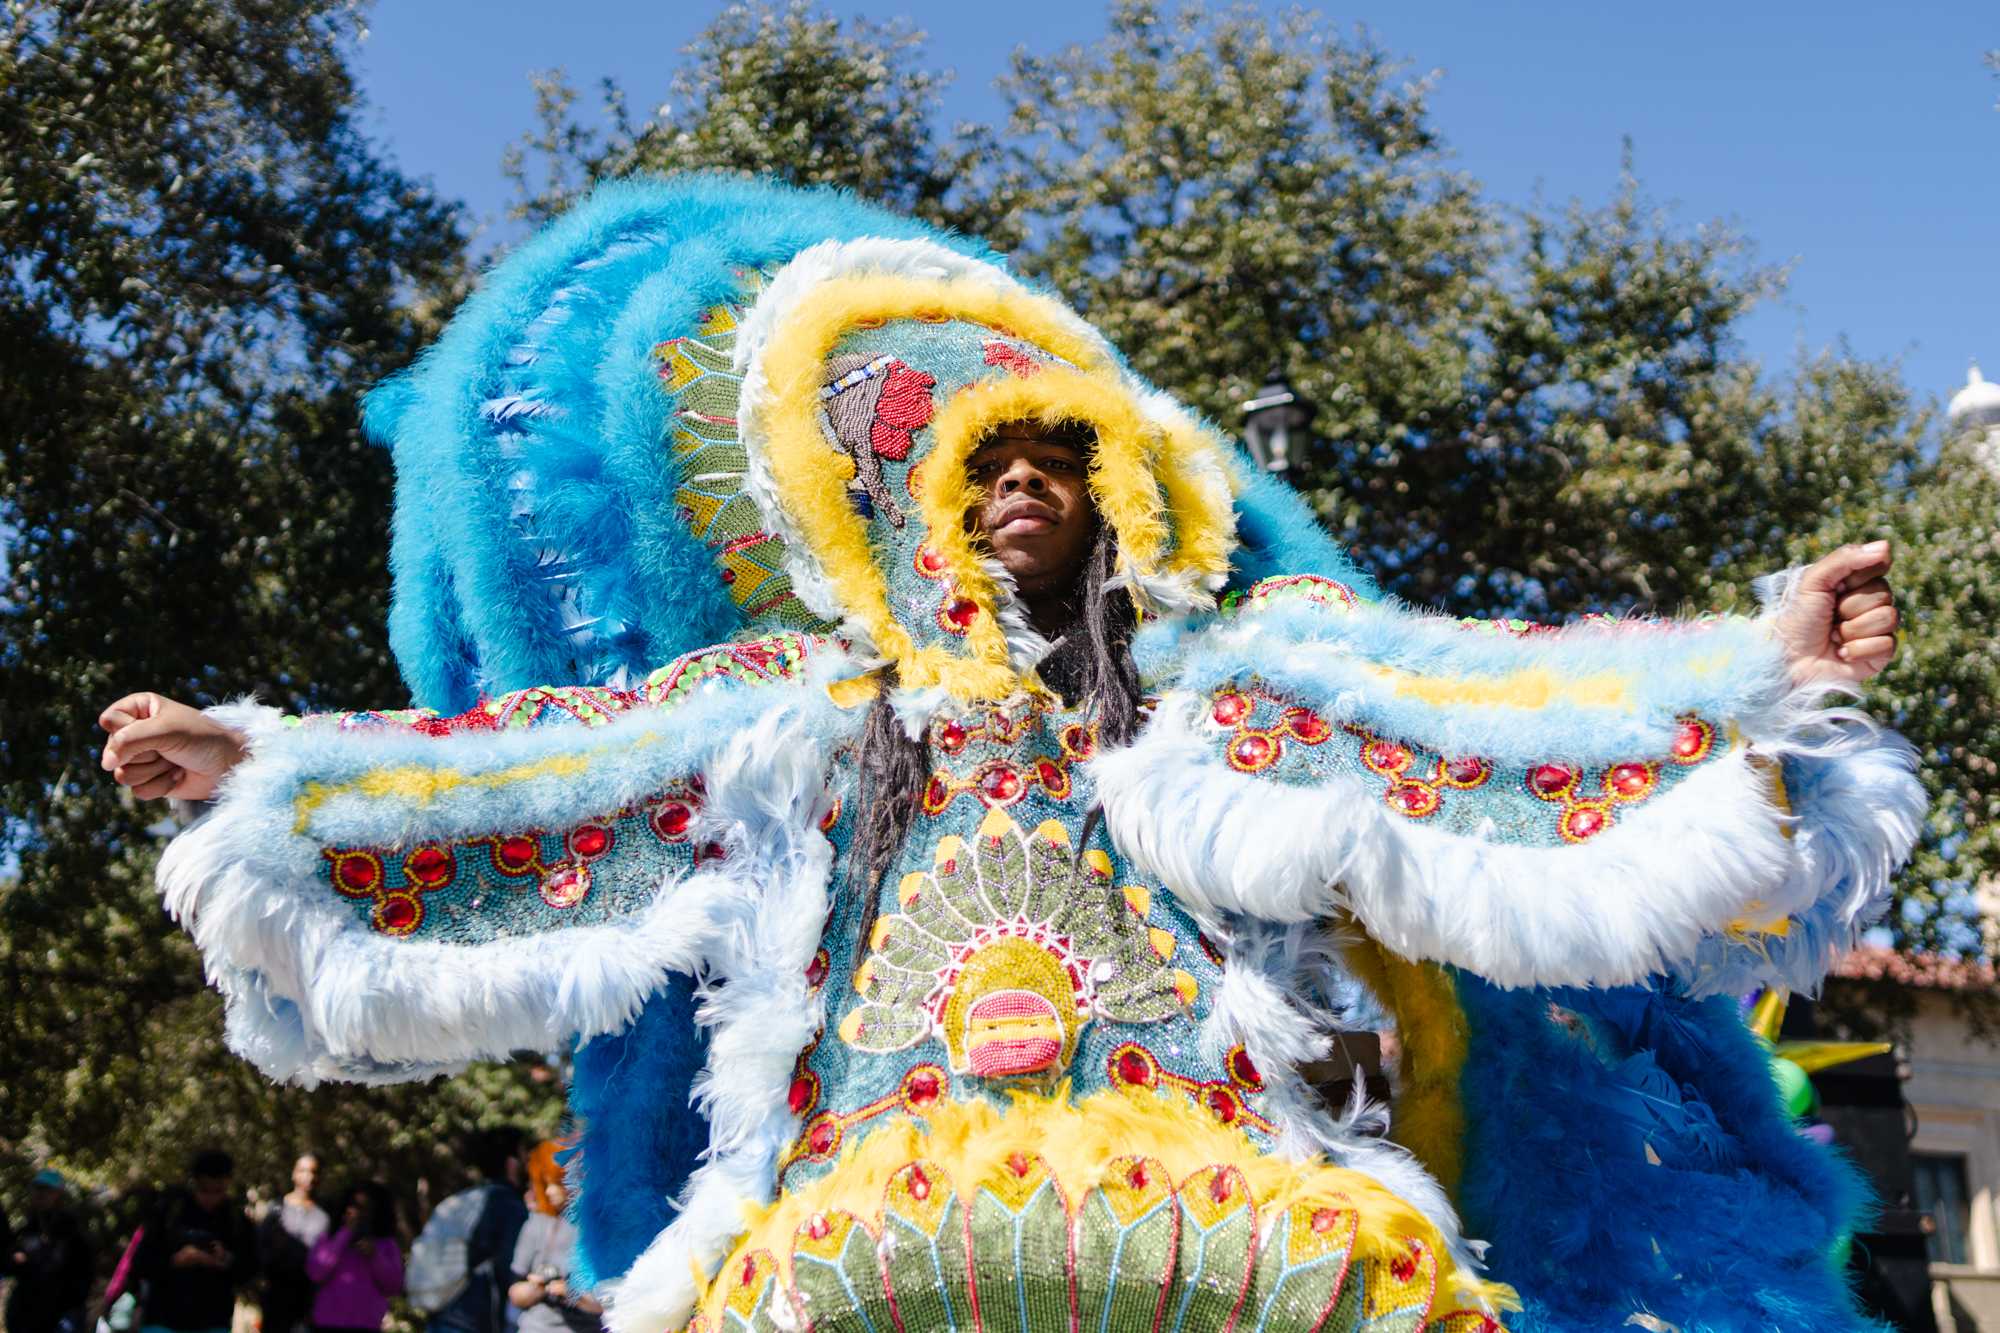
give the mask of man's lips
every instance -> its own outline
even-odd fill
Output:
[[[1060,521],[1055,511],[1041,502],[1029,499],[1017,499],[1001,507],[990,526],[992,531],[1026,533],[1043,531],[1054,528]]]

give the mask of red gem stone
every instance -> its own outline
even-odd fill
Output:
[[[1239,739],[1232,748],[1232,754],[1239,765],[1246,768],[1260,768],[1272,761],[1273,745],[1269,738],[1250,734]]]
[[[662,838],[671,841],[678,840],[685,837],[692,822],[693,812],[688,805],[676,801],[662,804],[653,815],[653,826]]]
[[[807,1140],[808,1147],[814,1155],[823,1156],[831,1152],[838,1140],[838,1128],[831,1118],[822,1118],[814,1123],[808,1131]]]
[[[453,869],[452,854],[434,845],[418,848],[405,864],[406,873],[419,883],[427,887],[433,887],[450,877]]]
[[[910,1103],[921,1106],[934,1103],[941,1094],[940,1078],[933,1070],[919,1070],[909,1075],[905,1083],[905,1096]]]
[[[931,1183],[927,1175],[920,1166],[912,1166],[908,1173],[908,1192],[911,1197],[919,1201],[926,1200],[931,1191]]]
[[[1230,1072],[1237,1081],[1252,1088],[1262,1087],[1261,1073],[1243,1048],[1238,1047],[1230,1054]]]
[[[1545,764],[1532,769],[1528,776],[1528,785],[1535,794],[1546,799],[1558,797],[1575,783],[1578,777],[1577,771],[1565,765]]]
[[[810,987],[817,988],[823,984],[830,970],[830,962],[827,950],[819,949],[810,961],[805,971],[805,977]]]
[[[1042,759],[1036,763],[1037,774],[1044,789],[1054,792],[1065,785],[1062,770],[1052,760]]]
[[[498,851],[501,862],[510,869],[519,869],[529,866],[537,858],[538,846],[536,839],[518,835],[506,838],[499,844]]]
[[[962,632],[968,630],[978,615],[978,605],[969,599],[960,598],[946,606],[942,613],[945,619],[953,626]]]
[[[1232,1191],[1229,1171],[1218,1171],[1212,1176],[1209,1186],[1209,1192],[1213,1201],[1219,1204],[1225,1203],[1230,1198]],[[1224,1118],[1226,1123],[1232,1116]]]
[[[1367,747],[1365,762],[1374,770],[1388,772],[1400,772],[1408,766],[1411,758],[1409,752],[1403,747],[1392,742],[1377,741]]]
[[[1435,789],[1425,785],[1407,782],[1398,784],[1385,793],[1385,797],[1392,807],[1406,816],[1416,818],[1427,816],[1436,810],[1440,799]]]
[[[947,566],[945,559],[941,554],[927,546],[919,547],[916,557],[917,566],[920,572],[933,577],[944,572]]]
[[[1149,1086],[1153,1079],[1153,1070],[1150,1062],[1139,1052],[1129,1050],[1120,1054],[1117,1059],[1117,1073],[1121,1082],[1134,1086]]]
[[[1250,710],[1250,702],[1246,696],[1236,693],[1229,693],[1216,699],[1212,708],[1212,716],[1218,724],[1232,727],[1240,723]]]
[[[574,830],[570,836],[570,848],[575,855],[588,858],[602,855],[612,844],[612,835],[609,829],[596,825],[586,825]]]
[[[1011,766],[997,765],[985,770],[979,777],[980,790],[983,798],[992,805],[1007,805],[1018,799],[1022,793],[1023,786],[1020,774]]]
[[[1487,766],[1483,760],[1476,758],[1462,758],[1447,761],[1445,767],[1446,774],[1453,782],[1467,786],[1474,785],[1484,781],[1488,774]]]
[[[940,874],[948,876],[956,873],[956,858],[950,858],[939,865],[938,869]]]
[[[419,912],[415,900],[402,896],[393,896],[384,900],[379,910],[379,920],[386,930],[397,932],[409,930],[417,923]]]
[[[1651,784],[1652,776],[1644,764],[1628,763],[1615,766],[1607,775],[1606,786],[1614,794],[1629,798],[1643,794]]]
[[[1006,1161],[1008,1168],[1019,1178],[1024,1178],[1029,1170],[1030,1164],[1027,1155],[1017,1150],[1010,1154]]]
[[[1130,1170],[1127,1176],[1127,1182],[1130,1188],[1137,1190],[1145,1189],[1149,1183],[1149,1178],[1143,1163],[1136,1163]]]
[[[1321,743],[1331,734],[1331,727],[1313,711],[1301,707],[1288,709],[1284,715],[1285,725],[1292,735],[1303,743],[1314,745]]]
[[[1310,1221],[1312,1229],[1317,1233],[1322,1235],[1331,1232],[1338,1220],[1338,1212],[1334,1209],[1325,1207],[1315,1210]]]
[[[934,776],[925,787],[924,803],[926,808],[933,811],[941,810],[949,804],[952,795],[950,787],[942,776]]]
[[[792,1081],[788,1090],[788,1105],[793,1115],[801,1115],[807,1112],[817,1099],[817,1081],[812,1075],[799,1075]]]
[[[555,908],[570,908],[583,901],[590,891],[591,876],[589,869],[582,864],[564,866],[552,872],[541,883],[540,894],[544,902]]]
[[[1700,754],[1709,742],[1711,731],[1707,725],[1697,720],[1680,722],[1672,748],[1675,755],[1683,759],[1690,759]]]
[[[957,753],[964,748],[968,740],[968,732],[960,722],[950,721],[940,728],[937,740],[939,747],[949,753]]]
[[[809,1220],[806,1230],[811,1237],[816,1240],[824,1239],[830,1232],[831,1228],[823,1214],[816,1214]]]
[[[379,867],[372,858],[360,854],[341,858],[338,865],[338,872],[342,882],[351,889],[365,891],[374,887],[380,875]]]
[[[1407,1256],[1392,1261],[1391,1268],[1393,1275],[1398,1282],[1409,1282],[1415,1277],[1418,1266],[1418,1254],[1414,1245]]]
[[[754,1282],[757,1273],[755,1256],[747,1256],[744,1260],[739,1283],[746,1286]]]
[[[1599,810],[1586,806],[1575,808],[1567,812],[1563,821],[1564,832],[1571,838],[1577,840],[1587,839],[1602,831],[1607,822],[1605,815]]]
[[[727,855],[726,849],[719,843],[710,842],[702,845],[695,853],[694,862],[698,865],[708,862],[726,859]]]
[[[1230,1124],[1236,1119],[1240,1108],[1236,1097],[1226,1089],[1214,1088],[1207,1094],[1206,1103],[1213,1114],[1224,1124]],[[1217,1198],[1226,1197],[1226,1190],[1224,1195]]]

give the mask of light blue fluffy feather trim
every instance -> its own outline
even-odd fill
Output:
[[[418,363],[371,394],[365,415],[370,437],[393,448],[398,477],[393,546],[392,646],[418,704],[454,714],[484,695],[553,682],[607,684],[633,678],[683,652],[732,637],[741,619],[716,575],[713,552],[689,532],[675,504],[676,471],[668,444],[668,401],[649,356],[655,343],[693,332],[705,310],[739,292],[739,269],[778,266],[817,241],[865,236],[930,239],[989,261],[986,249],[828,189],[800,190],[718,174],[610,182],[498,264]]]

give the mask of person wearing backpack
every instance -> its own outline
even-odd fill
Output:
[[[511,1265],[520,1231],[528,1214],[521,1187],[525,1171],[522,1155],[523,1135],[519,1128],[505,1127],[475,1133],[467,1146],[467,1155],[482,1181],[446,1199],[433,1213],[412,1249],[406,1284],[412,1303],[427,1313],[430,1333],[505,1333],[506,1292],[520,1278]]]

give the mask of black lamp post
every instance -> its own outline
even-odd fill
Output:
[[[1280,366],[1274,366],[1256,395],[1242,404],[1244,441],[1257,464],[1267,472],[1282,473],[1290,470],[1295,455],[1303,454],[1311,438],[1307,428],[1316,411],[1315,406],[1292,388]]]

